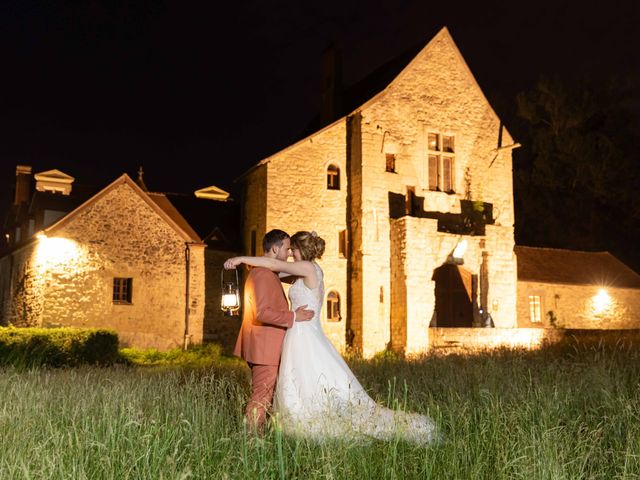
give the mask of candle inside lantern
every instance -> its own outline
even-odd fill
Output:
[[[236,269],[236,282],[229,281],[225,282],[224,279],[224,271],[223,269],[221,279],[221,308],[225,313],[225,314],[230,316],[234,315],[239,311],[240,305],[240,301],[238,283],[238,274]]]

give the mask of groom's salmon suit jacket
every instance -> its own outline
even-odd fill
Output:
[[[290,311],[288,303],[278,276],[267,268],[258,267],[251,269],[245,284],[243,300],[243,320],[234,351],[234,355],[241,357],[249,363],[261,365],[279,365],[280,361],[282,345],[287,328],[292,327],[294,320],[294,312]]]

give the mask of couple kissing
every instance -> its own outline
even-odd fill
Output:
[[[324,274],[317,262],[325,251],[325,241],[314,232],[302,231],[290,236],[284,231],[275,229],[268,232],[263,239],[263,257],[238,256],[225,261],[224,268],[233,269],[242,264],[253,266],[244,285],[243,319],[234,354],[243,358],[251,368],[252,390],[245,412],[248,427],[259,434],[263,431],[269,411],[275,424],[289,434],[315,439],[372,437],[383,440],[399,437],[414,443],[428,444],[437,438],[433,421],[426,416],[414,413],[392,410],[377,404],[366,392],[339,353],[324,333],[320,321],[324,297]],[[289,294],[290,307],[282,287],[281,281],[291,283]],[[293,263],[286,260],[293,255]]]

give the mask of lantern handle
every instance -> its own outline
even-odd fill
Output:
[[[223,268],[221,270],[221,285],[224,285],[224,275],[226,270],[227,269]],[[236,284],[238,287],[239,289],[239,283],[238,268],[234,269],[236,278]]]

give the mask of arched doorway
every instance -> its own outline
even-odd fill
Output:
[[[472,327],[473,319],[472,284],[473,286],[472,274],[468,271],[456,265],[446,264],[434,270],[433,280],[435,281],[435,296],[436,300],[435,304],[436,322],[438,327]]]

